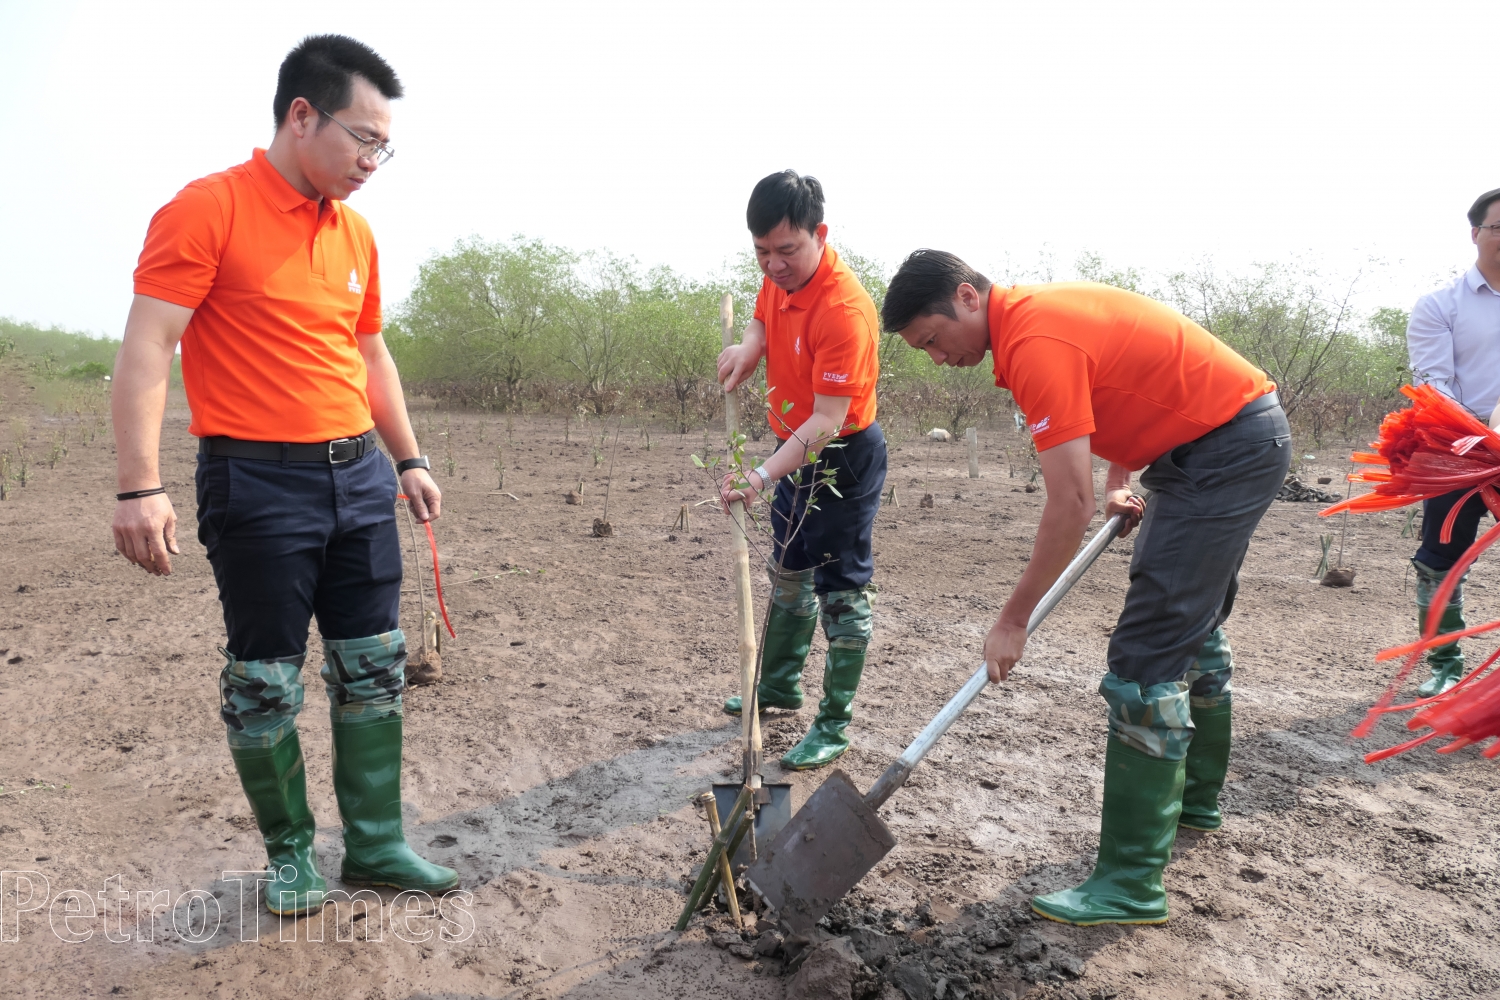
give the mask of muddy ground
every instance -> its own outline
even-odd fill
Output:
[[[0,994],[55,997],[783,997],[790,982],[779,957],[739,947],[715,914],[679,938],[668,934],[708,839],[689,797],[737,768],[737,730],[718,705],[736,686],[727,522],[701,501],[711,489],[688,459],[705,438],[627,426],[621,437],[606,540],[589,535],[602,509],[608,463],[594,464],[599,426],[542,418],[451,416],[453,475],[443,469],[445,415],[421,408],[418,423],[446,496],[439,532],[447,598],[458,636],[443,648],[448,682],[408,693],[405,791],[410,842],[460,873],[473,901],[439,920],[393,921],[390,892],[381,911],[309,938],[309,922],[241,915],[225,871],[259,868],[265,857],[227,755],[214,692],[222,630],[213,581],[192,527],[192,441],[179,397],[164,432],[164,477],[186,523],[174,575],[151,580],[112,552],[113,458],[105,438],[71,445],[54,470],[35,460],[73,420],[51,417],[34,392],[9,375],[2,386],[6,434],[30,441],[30,481],[0,507],[0,869],[42,872],[51,908],[19,913],[15,875],[4,885]],[[858,983],[868,995],[1133,998],[1458,997],[1498,995],[1496,761],[1425,751],[1366,767],[1360,753],[1398,739],[1394,722],[1360,746],[1345,736],[1390,674],[1372,655],[1412,633],[1400,514],[1351,521],[1345,559],[1359,571],[1350,591],[1318,587],[1317,505],[1276,503],[1255,537],[1229,633],[1237,655],[1236,737],[1223,831],[1181,834],[1166,878],[1173,915],[1167,926],[1078,929],[1026,920],[1026,896],[1076,883],[1093,863],[1105,732],[1098,686],[1109,631],[1122,603],[1130,541],[1115,544],[1033,639],[1016,678],[986,692],[885,810],[901,843],[836,914],[831,931],[849,935],[881,974]],[[864,788],[976,666],[980,641],[1026,560],[1044,497],[1007,474],[1008,429],[984,432],[981,479],[967,479],[962,443],[931,447],[908,433],[891,458],[899,502],[879,514],[876,635],[843,766]],[[341,850],[314,636],[302,728],[323,873],[337,874]],[[780,775],[774,761],[811,720],[812,710],[768,719],[769,776],[792,781],[799,806],[821,775]],[[1500,616],[1500,574],[1481,563],[1468,590],[1476,619]],[[1308,462],[1305,477],[1336,473],[1342,443]],[[218,931],[201,943],[185,941],[217,903]],[[495,493],[495,444],[505,445],[506,495]],[[409,575],[408,635],[415,636],[416,591]],[[123,888],[129,899],[86,917]],[[684,503],[692,524],[669,535]],[[936,505],[917,505],[928,476]],[[583,504],[563,499],[582,479]],[[161,909],[175,902],[181,934]]]

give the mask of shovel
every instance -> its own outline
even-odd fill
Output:
[[[761,775],[762,739],[757,700],[758,688],[757,652],[744,503],[736,502],[732,507],[731,553],[735,571],[741,676],[742,722],[742,783],[714,783],[712,790],[718,812],[725,826],[732,825],[734,807],[742,790],[748,787],[752,794],[750,807],[754,820],[748,835],[741,838],[730,865],[748,864],[757,858],[758,849],[771,841],[791,818],[791,785],[787,783],[765,783]],[[727,348],[733,343],[733,296],[726,293],[721,300],[721,329],[723,346]],[[732,444],[739,433],[738,398],[733,392],[725,392],[725,403],[727,433]]]
[[[987,668],[983,664],[863,797],[845,773],[836,769],[763,851],[746,875],[753,888],[777,911],[793,933],[806,933],[896,845],[896,839],[878,815],[878,809],[905,783],[913,769],[981,692],[988,682]],[[1027,631],[1030,635],[1111,542],[1125,523],[1123,515],[1114,515],[1080,551],[1032,612]]]

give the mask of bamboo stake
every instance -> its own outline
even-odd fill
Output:
[[[728,855],[719,854],[719,877],[726,889],[726,896],[731,917],[736,927],[743,930],[744,924],[740,909]],[[717,838],[721,831],[716,801],[712,792],[708,792],[699,797],[704,805],[712,836]]]
[[[732,854],[731,841],[736,846],[750,825],[747,810],[752,798],[751,788],[744,787],[730,812],[729,822],[713,840],[703,866],[675,927],[678,932],[685,931],[692,914],[697,908],[709,887],[710,882],[717,880],[719,859],[724,856],[727,846]]]
[[[969,427],[966,434],[968,453],[968,474],[970,479],[976,479],[980,477],[978,458],[977,428]]]
[[[735,529],[731,532],[731,553],[734,566],[737,604],[742,697],[743,774],[746,787],[758,789],[760,785],[760,757],[761,735],[756,700],[757,690],[755,680],[757,652],[746,526],[746,514],[743,502],[736,502],[730,506]],[[725,349],[733,344],[733,296],[727,292],[721,300],[721,338]],[[726,431],[731,442],[737,437],[739,430],[738,398],[734,392],[725,390]]]

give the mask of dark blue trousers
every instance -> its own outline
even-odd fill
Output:
[[[315,614],[324,639],[345,640],[374,636],[397,629],[402,565],[394,508],[397,485],[392,466],[378,449],[343,464],[262,461],[199,455],[196,476],[199,533],[215,575],[228,635],[227,649],[238,661],[298,656],[306,651],[309,623]]]
[[[1434,570],[1444,572],[1451,569],[1467,548],[1476,541],[1480,522],[1489,511],[1477,493],[1468,500],[1455,518],[1449,543],[1445,544],[1441,542],[1441,530],[1445,520],[1454,506],[1467,490],[1459,490],[1423,501],[1422,530],[1422,544],[1413,558]]]
[[[883,432],[877,422],[841,440],[843,447],[825,446],[817,463],[803,466],[796,475],[781,478],[772,503],[772,521],[776,557],[784,559],[783,569],[794,572],[813,569],[815,593],[822,594],[861,589],[869,583],[874,573],[872,546],[874,521],[879,509],[888,458]],[[816,473],[833,472],[833,489],[824,486],[813,487]],[[807,509],[810,496],[814,509]]]
[[[1125,604],[1108,646],[1109,672],[1124,680],[1137,682],[1142,687],[1185,679],[1208,635],[1229,617],[1237,594],[1238,573],[1253,533],[1284,480],[1290,462],[1291,434],[1280,404],[1235,418],[1212,431],[1161,456],[1143,471],[1139,482],[1150,494],[1134,545]]]

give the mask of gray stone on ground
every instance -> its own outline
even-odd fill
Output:
[[[902,993],[909,1000],[935,1000],[936,992],[936,984],[923,964],[913,959],[898,964],[889,974],[889,979]]]
[[[880,989],[880,978],[860,958],[847,937],[838,937],[814,947],[787,985],[786,996],[790,1000],[866,1000],[878,996]]]
[[[1017,957],[1023,961],[1036,961],[1041,958],[1047,947],[1046,942],[1038,935],[1032,932],[1028,932],[1021,935],[1017,944],[1016,953]]]
[[[1068,977],[1075,979],[1082,976],[1087,965],[1082,958],[1068,952],[1056,951],[1051,956],[1051,964],[1054,969]]]

